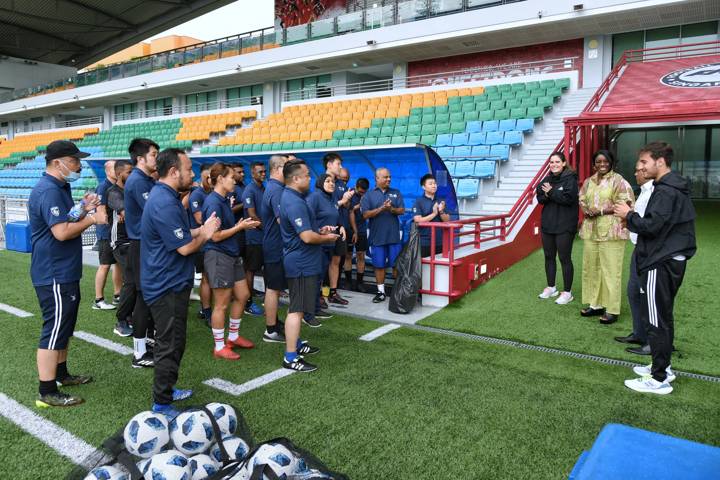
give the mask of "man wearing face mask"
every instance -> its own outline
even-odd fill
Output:
[[[74,143],[67,141],[54,141],[47,146],[46,161],[46,171],[32,190],[28,205],[32,241],[31,276],[42,311],[43,323],[37,355],[37,362],[39,378],[39,393],[36,403],[36,407],[73,406],[82,403],[84,399],[58,390],[58,385],[64,386],[85,384],[92,381],[92,377],[83,375],[71,375],[67,368],[68,344],[75,327],[80,299],[79,281],[82,275],[82,232],[91,226],[108,224],[104,212],[92,213],[100,204],[97,194],[86,194],[79,216],[69,215],[74,206],[69,184],[80,178],[81,160],[91,154],[79,151]]]

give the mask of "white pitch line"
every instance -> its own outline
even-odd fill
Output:
[[[33,316],[33,314],[12,306],[0,302],[0,310],[2,310],[9,313],[22,318],[29,317]]]
[[[398,324],[387,324],[374,330],[360,337],[359,340],[361,340],[369,342],[374,340],[385,334],[397,329],[401,328],[402,326]]]
[[[133,353],[133,349],[126,346],[87,332],[81,331],[76,331],[72,335],[87,342],[106,349],[113,351],[122,355],[128,356]]]
[[[34,412],[2,393],[0,393],[0,414],[18,427],[39,440],[75,464],[90,468],[95,466],[97,460],[103,457],[102,453],[88,443]],[[89,459],[91,464],[85,464]]]
[[[239,385],[219,378],[214,378],[203,381],[202,383],[213,388],[220,390],[235,396],[238,396],[263,386],[281,378],[288,376],[296,372],[292,370],[282,368],[269,373]]]

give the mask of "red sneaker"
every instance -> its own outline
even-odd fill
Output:
[[[231,341],[227,339],[226,345],[231,347],[235,346],[246,349],[251,349],[255,346],[253,342],[239,335],[236,340]]]
[[[220,358],[228,360],[240,360],[240,355],[236,353],[232,350],[231,346],[226,344],[224,348],[220,350],[213,350],[213,357]]]

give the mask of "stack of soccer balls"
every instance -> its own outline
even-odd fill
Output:
[[[169,422],[165,416],[148,411],[140,413],[133,417],[124,429],[124,440],[127,451],[141,459],[136,465],[146,480],[198,480],[205,479],[219,471],[222,465],[222,455],[214,433],[211,420],[206,412],[198,409],[185,411]],[[230,404],[210,403],[206,407],[213,415],[220,429],[223,446],[231,460],[246,460],[246,464],[229,477],[235,480],[248,480],[256,465],[266,464],[282,479],[318,478],[319,472],[309,469],[304,461],[281,444],[264,443],[249,459],[250,447],[247,441],[235,435],[238,424],[236,412]],[[104,466],[93,469],[84,480],[130,480],[130,476],[117,466]]]

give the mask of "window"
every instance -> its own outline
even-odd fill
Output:
[[[613,66],[620,60],[625,50],[640,49],[644,47],[644,31],[639,31],[637,32],[631,32],[619,34],[613,36]]]
[[[150,100],[145,102],[145,117],[163,116],[172,114],[172,97],[167,97],[165,98]]]
[[[134,118],[137,111],[137,103],[130,103],[128,104],[115,105],[113,108],[114,112],[114,120],[125,120]]]
[[[718,32],[718,21],[713,21],[711,22],[707,22],[685,25],[682,26],[681,33],[682,36],[681,43],[685,44],[706,42],[711,41],[717,41],[719,37]]]
[[[263,91],[263,87],[260,83],[256,85],[239,87],[227,89],[226,96],[228,103],[228,107],[234,107],[252,105],[258,105],[262,104]]]
[[[218,108],[217,107],[217,91],[207,91],[209,92],[204,92],[189,94],[185,96],[186,112],[192,112],[204,111]]]
[[[613,35],[613,64],[617,63],[625,50],[661,47],[716,41],[720,38],[718,30],[718,21],[712,21],[699,23],[653,29],[644,31],[638,31]]]
[[[286,89],[288,93],[289,100],[296,100],[330,96],[331,74],[322,75],[289,80],[286,83]]]

